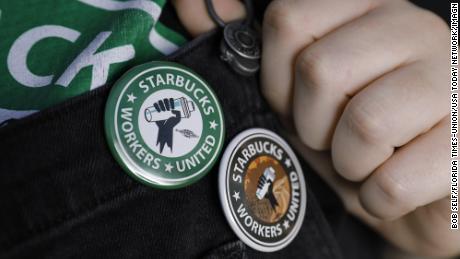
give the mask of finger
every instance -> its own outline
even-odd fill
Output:
[[[290,109],[291,89],[293,82],[293,69],[296,55],[304,48],[327,33],[344,24],[362,15],[375,7],[379,1],[377,0],[355,0],[343,1],[327,0],[321,1],[309,0],[305,1],[285,0],[278,0],[271,3],[268,7],[265,13],[263,28],[263,45],[261,69],[261,76],[262,90],[265,96],[275,110],[283,115],[287,115]]]
[[[181,113],[179,112],[181,111],[176,110],[172,110],[173,115],[174,113],[175,118],[180,118]]]
[[[401,248],[413,254],[432,256],[436,258],[450,258],[459,254],[460,250],[460,232],[450,230],[450,199],[447,197],[430,204],[416,209],[413,213],[394,221],[382,221],[377,230],[388,240],[396,246]]]
[[[343,202],[346,208],[350,213],[359,218],[380,233],[388,240],[396,246],[406,251],[418,254],[437,256],[452,256],[459,252],[460,232],[450,231],[449,227],[450,217],[450,199],[446,198],[418,208],[413,212],[396,220],[388,221],[384,221],[371,215],[363,208],[359,199],[359,184],[345,180],[337,174],[331,164],[331,159],[327,152],[318,152],[313,150],[302,144],[300,140],[292,135],[287,136],[293,146],[323,180],[336,192]],[[446,242],[446,240],[455,240],[452,242]]]
[[[191,35],[195,37],[214,28],[216,25],[211,19],[208,13],[205,5],[205,1],[187,0],[173,0],[172,3],[175,8],[179,18],[184,26]],[[213,0],[213,6],[220,18],[226,22],[241,19],[245,16],[245,8],[241,1],[235,0]]]
[[[369,214],[362,206],[358,196],[359,184],[345,180],[339,176],[331,165],[331,159],[327,152],[318,152],[313,150],[302,144],[300,140],[292,135],[287,136],[293,146],[302,156],[322,179],[337,193],[343,202],[347,210],[355,216],[359,218],[380,233],[388,240],[405,251],[409,251],[415,254],[419,254],[437,256],[452,256],[459,252],[460,232],[449,231],[450,212],[450,199],[446,198],[422,207],[417,208],[414,212],[402,217],[397,220],[387,221],[383,221]],[[446,240],[455,240],[452,242],[446,242]]]
[[[438,62],[418,62],[399,69],[384,76],[371,84],[354,97],[348,104],[336,128],[332,143],[332,156],[335,168],[344,178],[355,181],[360,181],[366,177],[393,154],[394,147],[400,147],[438,123],[449,111],[448,103],[444,101],[448,98],[448,88],[442,86],[448,84],[448,74],[442,59]]]
[[[446,117],[443,121],[428,132],[418,137],[400,149],[387,161],[372,174],[363,184],[360,191],[360,199],[365,209],[374,216],[384,219],[392,219],[400,217],[414,210],[418,207],[431,203],[448,195],[450,182],[448,177],[444,177],[449,170],[449,153],[450,149],[449,138],[449,122]]]
[[[307,145],[318,150],[324,150],[330,148],[332,136],[340,114],[351,96],[376,79],[400,66],[423,58],[432,53],[432,49],[438,49],[443,42],[449,42],[444,38],[437,35],[446,35],[446,24],[432,14],[423,14],[430,17],[417,24],[410,22],[420,16],[420,9],[414,8],[411,3],[398,1],[393,4],[378,7],[359,18],[333,31],[301,51],[296,61],[293,108],[294,120],[298,134]],[[433,33],[429,35],[420,32],[422,23],[425,30],[431,29]],[[421,44],[435,35],[440,39]],[[404,26],[393,26],[400,23]]]
[[[168,112],[171,108],[170,109],[170,104],[169,99],[165,98],[163,101],[164,104],[167,111],[168,109]]]
[[[302,156],[314,170],[335,192],[339,196],[347,210],[355,216],[359,218],[371,226],[376,226],[381,221],[366,212],[359,201],[359,189],[360,185],[357,183],[351,182],[339,176],[333,167],[331,158],[328,152],[318,152],[303,144],[298,138],[293,135],[288,135],[289,141],[293,146]]]
[[[174,100],[173,98],[169,98],[169,101],[171,109],[175,109],[175,105]]]
[[[157,103],[159,103],[159,108],[160,106],[161,111],[166,111],[166,108],[164,104],[163,100],[161,100]]]
[[[160,112],[161,111],[160,107],[158,103],[154,103],[154,106],[157,112]]]

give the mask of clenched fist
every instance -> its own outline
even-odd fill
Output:
[[[440,17],[403,0],[275,0],[267,8],[263,23],[263,45],[261,73],[262,91],[273,108],[283,119],[295,125],[295,135],[292,142],[315,169],[338,193],[349,211],[364,221],[395,245],[407,251],[418,254],[445,256],[460,254],[460,231],[450,231],[449,184],[450,149],[448,124],[449,104],[449,29]],[[217,12],[227,20],[239,18],[244,14],[240,1],[214,0]],[[176,9],[186,27],[194,33],[208,29],[187,22],[187,6],[196,1],[176,0]],[[203,5],[201,11],[208,27],[210,22]]]
[[[445,23],[437,16],[406,1],[349,0],[305,1],[282,0],[272,2],[265,14],[263,30],[262,87],[267,99],[281,116],[287,117],[291,114],[296,131],[304,147],[300,147],[305,157],[316,169],[339,193],[350,211],[368,223],[396,245],[414,253],[437,255],[451,255],[460,253],[460,233],[450,231],[449,187],[450,183],[448,175],[450,162],[448,121],[449,107],[449,30]]]

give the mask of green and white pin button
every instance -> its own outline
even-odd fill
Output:
[[[105,116],[105,128],[107,140],[112,153],[124,170],[138,180],[148,185],[166,189],[179,188],[193,183],[205,175],[212,167],[217,160],[223,145],[224,137],[224,122],[222,110],[215,94],[206,82],[191,70],[181,65],[170,62],[151,62],[135,67],[129,71],[113,86],[106,105]]]

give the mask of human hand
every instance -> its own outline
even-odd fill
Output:
[[[291,141],[315,169],[340,195],[348,210],[370,225],[395,245],[407,251],[418,254],[442,256],[460,254],[460,232],[450,231],[449,182],[449,88],[448,27],[439,17],[406,1],[398,0],[358,0],[344,1],[336,0],[314,1],[279,0],[271,3],[265,14],[263,29],[263,48],[261,74],[262,90],[274,110],[287,120],[293,122],[300,141]]]
[[[271,167],[267,167],[264,172],[259,178],[257,186],[257,190],[256,195],[259,200],[263,199],[264,198],[268,199],[273,210],[275,210],[275,207],[279,205],[274,195],[273,188],[273,183],[276,177],[275,172],[275,170]]]
[[[172,116],[164,120],[160,120],[155,122],[158,128],[157,142],[160,146],[160,154],[163,151],[165,144],[171,148],[172,148],[173,134],[173,129],[181,120],[180,111],[175,110],[174,98],[166,99],[160,100],[153,105],[158,113],[166,112],[170,112]]]
[[[205,2],[204,0],[172,0],[172,3],[180,20],[189,33],[193,36],[197,36],[214,28],[215,24],[207,12]],[[212,0],[213,6],[220,18],[226,22],[241,19],[245,16],[245,8],[241,1],[237,0]]]
[[[263,27],[263,45],[261,75],[262,91],[273,108],[286,121],[295,125],[297,136],[292,136],[291,142],[318,173],[339,195],[350,212],[364,221],[399,248],[417,254],[440,256],[460,254],[460,232],[450,231],[449,182],[449,158],[448,105],[449,79],[448,26],[434,14],[403,0],[321,0],[274,0],[266,11]],[[204,6],[193,1],[173,0],[183,24],[194,36],[212,28],[213,24]],[[242,18],[245,9],[239,0],[214,0],[214,5],[219,15],[227,21]]]

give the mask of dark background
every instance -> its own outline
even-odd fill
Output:
[[[436,13],[442,17],[449,25],[450,26],[450,2],[454,3],[458,1],[438,0],[414,0],[410,2],[412,2],[416,4],[432,11]]]

